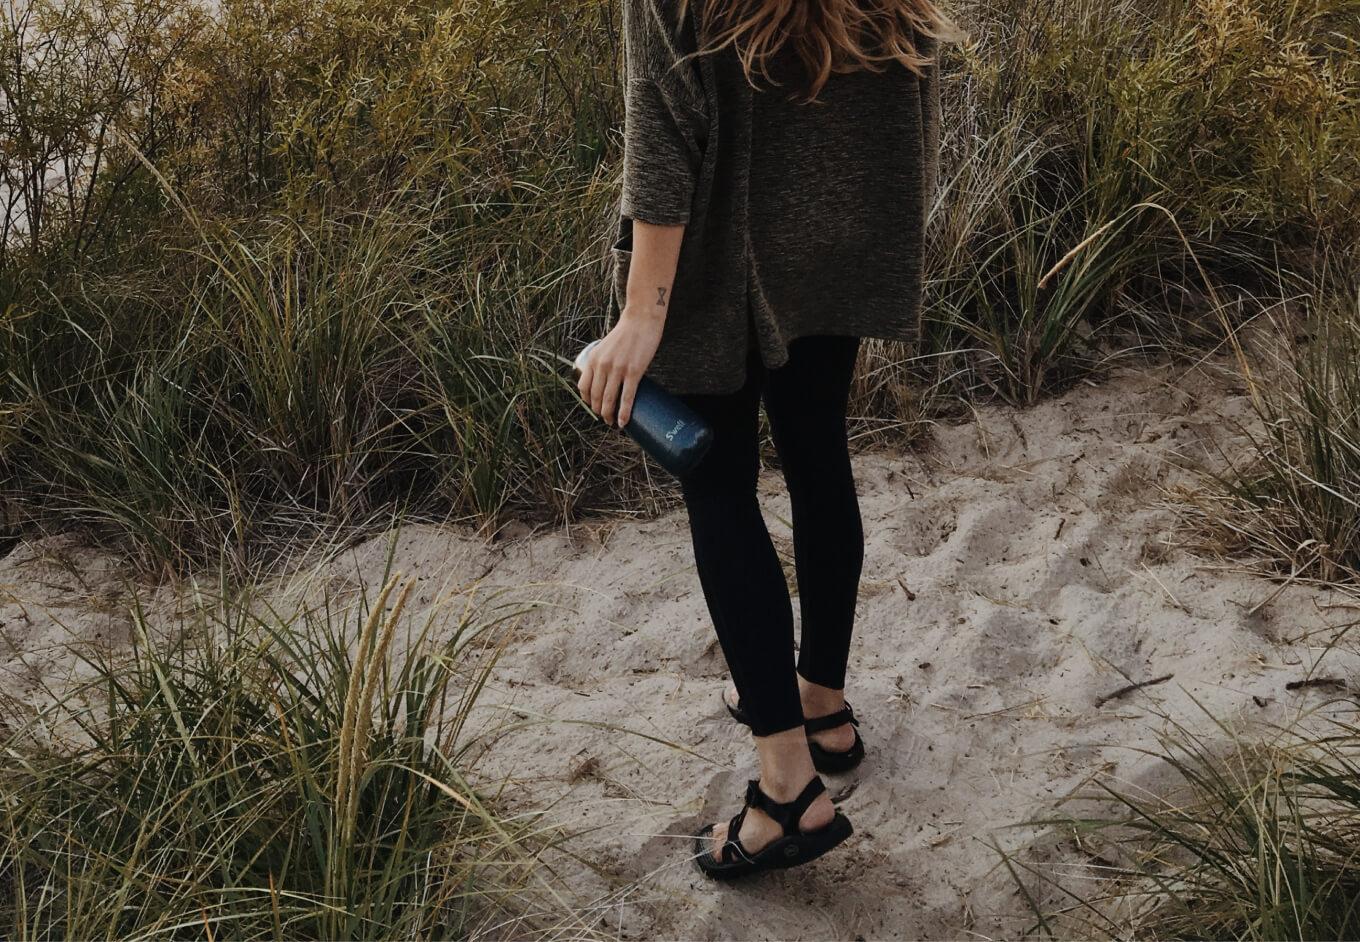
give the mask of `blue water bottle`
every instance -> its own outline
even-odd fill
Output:
[[[622,429],[666,470],[677,476],[682,476],[696,466],[712,444],[713,434],[711,427],[687,405],[645,375],[638,384],[630,420]],[[578,372],[583,368],[591,352],[599,344],[598,340],[586,346],[577,356],[575,365]]]

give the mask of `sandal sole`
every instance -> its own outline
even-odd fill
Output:
[[[792,868],[814,861],[841,844],[853,834],[853,826],[843,814],[837,811],[831,823],[816,831],[778,838],[747,861],[707,864],[705,860],[711,860],[712,825],[695,835],[696,853],[693,859],[697,869],[707,877],[718,882],[728,882],[765,872]]]
[[[856,742],[852,748],[844,752],[838,752],[825,749],[809,739],[809,745],[814,767],[820,773],[834,775],[848,773],[860,765],[864,759],[866,754],[862,741],[856,731]]]

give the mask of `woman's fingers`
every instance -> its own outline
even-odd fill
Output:
[[[578,382],[578,392],[582,400],[589,405],[591,387],[593,382],[593,365],[587,362],[583,367]]]
[[[615,425],[615,413],[618,402],[620,388],[622,384],[622,370],[616,367],[611,370],[606,384],[602,407],[600,413],[606,424]]]
[[[601,415],[605,389],[608,381],[608,377],[611,367],[606,356],[601,358],[594,366],[590,394],[588,398],[589,405],[597,415]]]
[[[637,376],[630,372],[623,381],[618,413],[618,425],[621,429],[626,426],[631,419],[633,406],[639,382]]]
[[[588,406],[609,425],[624,428],[631,420],[638,387],[648,360],[636,354],[637,343],[629,343],[635,338],[611,335],[594,350],[582,370],[578,385],[581,396]]]

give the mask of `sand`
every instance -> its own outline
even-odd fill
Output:
[[[1189,548],[1169,489],[1195,483],[1189,467],[1242,451],[1238,429],[1251,413],[1228,369],[1164,366],[1125,369],[1028,410],[985,407],[971,423],[939,428],[919,452],[870,451],[855,457],[868,547],[849,690],[870,752],[858,771],[828,781],[857,833],[841,850],[811,866],[727,888],[707,883],[689,863],[689,832],[735,812],[754,765],[749,739],[720,706],[725,673],[692,565],[683,513],[647,520],[609,519],[487,541],[462,528],[408,525],[396,535],[395,566],[423,580],[411,612],[472,600],[499,613],[530,607],[504,628],[506,645],[478,713],[492,748],[480,761],[476,779],[514,809],[538,810],[576,836],[552,862],[577,907],[606,935],[629,939],[1015,938],[1031,921],[993,846],[1003,846],[1077,880],[1090,854],[1059,833],[1015,824],[1051,814],[1095,777],[1132,789],[1163,790],[1171,783],[1166,764],[1145,752],[1172,723],[1217,736],[1214,717],[1245,733],[1325,707],[1328,691],[1286,691],[1285,684],[1318,672],[1355,679],[1360,659],[1345,647],[1328,650],[1336,626],[1350,620],[1349,598],[1334,590],[1281,584]],[[0,684],[23,697],[70,681],[69,639],[125,644],[129,623],[114,564],[97,552],[55,538],[22,544],[0,563]],[[379,580],[391,535],[363,543],[322,567],[322,581],[348,585]],[[760,485],[768,523],[792,575],[788,504],[776,471]],[[1170,680],[1097,704],[1126,684],[1170,676]]]

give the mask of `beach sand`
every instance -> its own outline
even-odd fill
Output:
[[[1181,365],[1124,369],[1027,410],[988,406],[970,423],[940,427],[917,452],[870,451],[855,456],[868,547],[848,692],[870,755],[859,770],[827,781],[857,832],[843,848],[810,866],[732,886],[710,885],[691,865],[689,832],[737,811],[746,780],[756,773],[749,738],[721,708],[725,671],[697,582],[683,512],[646,520],[610,519],[486,540],[463,528],[407,525],[396,537],[395,568],[421,579],[410,613],[472,601],[488,613],[521,612],[500,629],[505,646],[477,712],[490,748],[477,764],[477,781],[513,809],[538,811],[576,836],[550,859],[573,903],[607,935],[629,939],[874,939],[1016,937],[1033,921],[994,847],[1003,847],[1079,886],[1097,851],[1052,828],[1015,825],[1059,813],[1095,779],[1160,794],[1174,782],[1165,763],[1145,753],[1172,724],[1221,738],[1216,719],[1248,735],[1320,708],[1335,692],[1284,688],[1317,672],[1354,679],[1360,659],[1328,643],[1350,612],[1340,592],[1278,583],[1190,549],[1168,489],[1195,482],[1187,467],[1242,449],[1238,429],[1251,413],[1229,370]],[[60,537],[20,544],[0,565],[0,666],[6,691],[31,699],[70,682],[69,639],[126,645],[131,622],[115,562]],[[392,537],[385,535],[348,550],[310,575],[331,587],[378,583]],[[771,531],[792,576],[788,505],[777,470],[762,476],[762,497]],[[1168,678],[1102,704],[1101,699],[1133,683]]]

